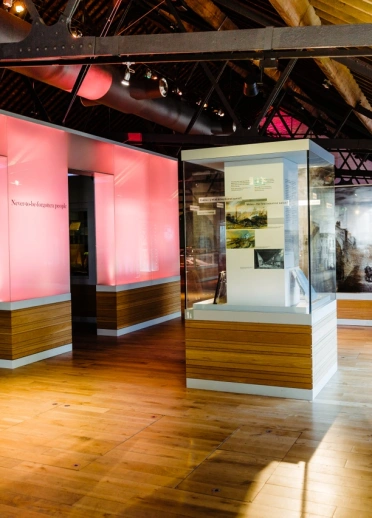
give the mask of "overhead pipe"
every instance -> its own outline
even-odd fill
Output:
[[[156,98],[157,94],[147,86],[143,86],[142,91],[137,81],[132,88],[125,87],[121,83],[123,77],[118,68],[98,65],[91,65],[78,91],[77,95],[95,104],[101,104],[121,112],[135,115],[183,134],[195,112],[195,108],[177,98],[168,97]],[[33,67],[8,67],[16,72],[66,91],[72,91],[81,68],[81,65],[46,65]],[[30,24],[0,9],[0,43],[10,43],[19,42],[26,38],[32,28]],[[201,114],[191,129],[190,134],[217,135],[227,135],[233,133],[235,129],[232,122],[210,119],[206,114]],[[85,105],[90,104],[83,101]]]

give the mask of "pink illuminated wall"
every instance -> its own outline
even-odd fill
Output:
[[[70,292],[69,276],[68,193],[67,170],[67,137],[64,131],[9,117],[7,122],[8,144],[7,148],[8,162],[8,179],[9,240],[10,258],[10,301],[50,296]]]
[[[178,163],[167,158],[154,155],[148,155],[148,173],[150,177],[150,189],[149,204],[151,213],[150,216],[150,235],[152,262],[154,267],[152,271],[152,278],[155,279],[171,276],[175,276],[180,274],[179,267],[180,258],[179,243],[179,211],[178,188]]]
[[[94,172],[95,192],[97,283],[101,285],[118,285],[155,280],[179,275],[178,186],[177,161],[137,150],[73,134],[54,128],[0,114],[0,302],[8,302],[70,293],[68,182],[68,168]]]
[[[0,302],[10,301],[10,276],[9,263],[10,259],[9,252],[9,229],[8,206],[8,190],[7,167],[7,158],[3,156],[0,156]],[[4,138],[4,133],[1,138]]]
[[[179,275],[178,201],[177,162],[169,159],[127,148],[121,148],[117,146],[115,150],[115,225],[116,247],[116,285],[145,281]]]
[[[114,179],[113,175],[94,173],[95,204],[96,242],[97,284],[106,285],[115,285],[116,281],[115,256],[115,224],[114,201]]]

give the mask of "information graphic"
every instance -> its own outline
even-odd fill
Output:
[[[291,269],[298,265],[298,213],[297,166],[283,158],[263,161],[252,161],[248,163],[228,164],[225,169],[225,193],[226,199],[234,197],[241,199],[226,201],[226,245],[227,299],[229,304],[265,306],[290,306],[297,303],[299,298],[299,287],[293,280]]]

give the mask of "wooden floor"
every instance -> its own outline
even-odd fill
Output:
[[[90,332],[76,335],[74,352],[11,371],[0,369],[0,517],[34,518],[57,517],[91,518],[114,517],[137,518],[216,517],[273,518],[318,517],[361,518],[372,517],[372,328],[339,328],[340,370],[313,403],[299,401],[211,392],[185,389],[184,338],[181,321],[177,320],[119,338],[96,337]]]

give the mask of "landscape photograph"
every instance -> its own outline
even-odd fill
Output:
[[[267,206],[264,204],[266,200],[260,200],[259,202],[256,200],[240,200],[238,201],[226,202],[226,229],[258,229],[267,228]]]
[[[255,248],[255,232],[251,230],[241,229],[236,230],[226,230],[226,249],[236,249]]]

